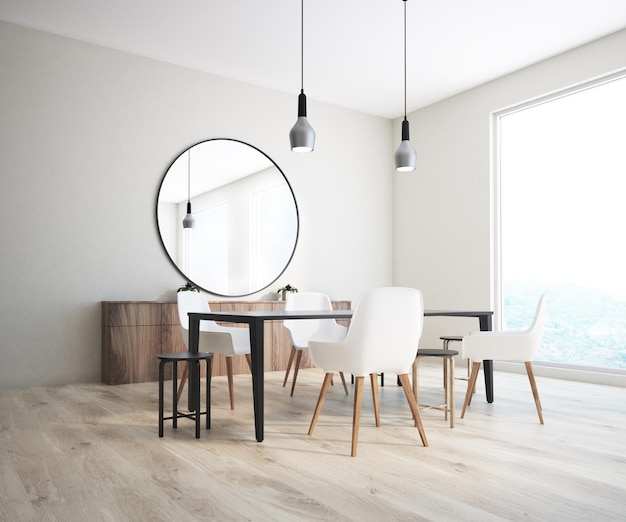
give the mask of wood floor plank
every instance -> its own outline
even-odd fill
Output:
[[[230,410],[226,377],[215,378],[212,387],[212,428],[195,440],[193,422],[180,419],[177,431],[167,422],[163,439],[157,436],[157,382],[122,385],[87,384],[0,391],[0,520],[37,521],[184,521],[387,520],[486,521],[519,520],[618,521],[626,510],[626,393],[624,389],[542,378],[536,378],[546,425],[540,425],[526,375],[495,372],[496,402],[487,405],[480,384],[464,418],[451,429],[440,410],[425,410],[420,412],[430,447],[422,446],[402,389],[387,375],[385,387],[379,387],[381,426],[376,428],[369,389],[364,394],[357,458],[350,457],[353,396],[346,396],[342,386],[331,386],[313,436],[307,432],[324,376],[318,369],[302,369],[293,398],[282,384],[283,372],[266,373],[266,426],[264,443],[255,442],[249,375],[235,376],[237,410]],[[420,398],[426,402],[441,398],[441,367],[424,362],[420,373]],[[458,405],[466,387],[461,383],[455,390]]]
[[[11,461],[7,441],[2,432],[0,432],[0,463],[0,492],[0,510],[1,520],[9,520],[22,521],[37,520],[36,512],[25,489],[18,473]]]

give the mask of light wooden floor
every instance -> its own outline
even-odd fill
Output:
[[[5,521],[288,521],[307,520],[482,521],[609,521],[626,520],[626,389],[539,378],[538,385],[544,408],[545,426],[539,425],[527,380],[522,375],[495,373],[496,403],[486,404],[482,384],[465,418],[450,430],[440,411],[424,411],[422,415],[430,447],[422,447],[400,387],[395,387],[395,376],[387,375],[381,394],[382,427],[374,428],[369,394],[365,397],[358,457],[350,458],[352,396],[346,397],[337,383],[331,390],[313,436],[306,435],[322,378],[320,370],[302,370],[294,398],[281,385],[283,372],[266,374],[266,435],[264,443],[254,441],[250,376],[236,376],[237,410],[229,411],[224,377],[214,379],[212,429],[195,440],[192,421],[183,420],[175,433],[167,424],[164,439],[157,434],[157,383],[112,386],[91,384],[0,391],[0,520]],[[442,370],[427,363],[422,366],[422,400],[438,394]],[[458,414],[466,383],[458,382],[456,397]]]

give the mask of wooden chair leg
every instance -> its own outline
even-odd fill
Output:
[[[377,376],[376,373],[372,373],[370,376],[371,385],[373,401],[373,405],[375,418],[375,423],[377,427],[380,427],[380,408],[378,390]]]
[[[419,405],[419,359],[420,358],[416,357],[413,363],[412,368],[412,388],[413,394],[418,405]]]
[[[345,377],[343,373],[344,372],[339,372],[346,395],[350,395],[349,394],[346,382]]]
[[[293,396],[296,384],[299,369],[301,361],[303,350],[297,350],[297,355],[294,367],[294,371],[292,384],[290,396]]]
[[[471,405],[472,398],[473,396],[476,392],[476,384],[478,380],[477,377],[478,377],[478,373],[472,385],[472,397],[470,397],[470,401],[469,401],[468,405]],[[480,368],[480,360],[478,363],[478,368]],[[473,362],[472,364],[474,364]],[[472,367],[473,369],[473,366]],[[470,375],[471,377],[471,374]]]
[[[444,357],[443,372],[443,385],[445,391],[448,381],[448,367]],[[444,343],[446,346],[447,347],[447,343]]]
[[[527,373],[530,383],[536,407],[540,422],[543,426],[544,422],[542,414],[542,409],[536,384],[532,367],[531,361],[526,361],[525,364]]]
[[[294,358],[296,350],[294,346],[292,345],[289,358],[287,367],[283,383],[283,387],[285,387],[287,382],[290,371]]]
[[[465,398],[460,418],[463,418],[467,407],[471,402],[473,391],[475,386],[479,371],[481,362],[479,361],[472,363],[472,372],[469,379]]]
[[[183,371],[183,372],[177,394],[176,401],[178,405],[178,401],[179,402],[183,392],[184,387],[186,383],[188,375],[188,364],[185,364]]]
[[[318,399],[312,420],[309,428],[308,435],[312,435],[318,417],[321,411],[325,398],[330,387],[331,382],[333,374],[331,373],[326,373]]]
[[[232,356],[227,356],[229,357],[225,357],[226,362],[227,374],[229,394],[230,400],[230,404],[231,410],[235,410],[234,391],[233,375],[232,360]]]
[[[354,400],[353,421],[352,433],[351,456],[356,458],[359,431],[362,402],[364,380],[364,376],[355,376]]]
[[[424,446],[428,446],[426,435],[422,424],[418,406],[414,396],[412,392],[411,385],[409,381],[408,374],[402,374],[398,376],[408,402],[417,428]]]
[[[450,427],[454,429],[454,418],[455,414],[454,393],[455,371],[455,363],[453,357],[448,357],[444,364],[448,363],[447,364],[448,368],[447,374],[448,378],[448,382],[446,392],[446,403],[448,407],[449,411],[450,419]]]

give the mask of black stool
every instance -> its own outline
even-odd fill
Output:
[[[163,437],[163,430],[164,420],[173,420],[173,429],[177,429],[177,420],[180,418],[189,418],[195,420],[195,437],[200,438],[200,415],[206,415],[206,430],[210,429],[210,390],[211,370],[213,354],[209,353],[174,352],[156,355],[160,359],[159,370],[159,437]],[[196,364],[198,369],[197,375],[199,381],[201,361],[206,361],[206,411],[200,412],[200,384],[198,381],[197,392],[197,397],[193,398],[196,410],[190,413],[179,412],[177,404],[177,377],[178,375],[177,364],[180,360],[189,364]],[[172,375],[173,387],[173,412],[172,416],[164,417],[164,371],[166,363],[173,363],[173,371]]]
[[[418,407],[426,409],[437,409],[445,411],[445,419],[450,421],[450,428],[454,428],[454,358],[459,352],[455,350],[431,349],[423,349],[419,348],[417,352],[416,358],[413,364],[413,391]],[[444,403],[439,405],[420,405],[419,400],[419,359],[422,357],[438,357],[443,359],[444,367]]]

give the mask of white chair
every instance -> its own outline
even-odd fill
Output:
[[[376,426],[380,426],[377,373],[389,372],[397,374],[412,413],[414,421],[424,446],[428,445],[416,402],[408,375],[414,361],[423,326],[423,301],[421,291],[409,288],[389,287],[372,289],[364,293],[357,302],[350,327],[344,340],[340,342],[322,342],[310,341],[309,346],[310,354],[315,365],[323,368],[326,373],[308,434],[312,434],[335,371],[347,372],[355,375],[354,403],[351,456],[356,456],[364,380],[364,375],[369,375],[372,389]]]
[[[251,365],[250,356],[250,340],[248,328],[227,327],[221,326],[213,321],[200,321],[199,351],[213,353],[218,353],[225,356],[231,409],[235,408],[232,361],[232,357],[236,355],[245,355],[249,366]],[[177,293],[178,310],[182,336],[188,349],[189,328],[188,312],[207,313],[211,311],[207,300],[200,292],[188,291],[182,291]],[[186,372],[181,379],[181,386],[179,390],[179,397],[186,378]]]
[[[309,319],[305,320],[286,320],[282,322],[289,332],[292,346],[283,383],[285,388],[295,356],[294,372],[290,396],[293,396],[303,351],[308,349],[308,343],[312,340],[316,341],[337,342],[345,338],[347,331],[346,327],[338,324],[334,319],[322,319],[318,320]],[[316,310],[332,310],[332,304],[329,297],[323,293],[307,292],[290,292],[285,303],[285,310]],[[340,373],[345,392],[349,394],[343,373]]]
[[[541,405],[532,368],[531,362],[540,346],[545,320],[546,294],[542,294],[539,300],[534,320],[529,329],[521,331],[511,331],[497,332],[485,331],[475,332],[463,337],[462,346],[462,356],[473,361],[472,368],[461,416],[463,419],[467,406],[470,405],[480,366],[482,360],[511,360],[524,362],[532,391],[540,423],[544,424]]]

